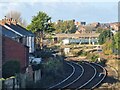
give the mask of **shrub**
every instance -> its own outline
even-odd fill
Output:
[[[11,61],[8,61],[4,64],[3,64],[2,68],[2,72],[3,78],[7,78],[11,76],[14,76],[15,74],[20,72],[20,65],[19,61],[13,60],[9,60]]]
[[[60,72],[57,71],[62,71],[62,69],[63,65],[62,67],[63,63],[59,60],[55,59],[50,59],[52,60],[49,60],[43,64],[43,68],[44,68],[46,74],[50,74],[50,73],[54,75]]]
[[[74,52],[76,56],[87,56],[87,52],[86,52],[82,50]]]
[[[90,59],[91,62],[95,62],[99,56],[91,53],[87,54],[87,59]]]
[[[92,54],[94,55],[91,57],[91,61],[94,62],[96,61],[99,56],[97,55]]]

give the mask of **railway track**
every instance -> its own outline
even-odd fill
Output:
[[[84,73],[81,77],[81,78],[78,79],[78,80],[67,87],[65,88],[75,88],[73,89],[77,88],[81,88],[87,84],[95,77],[96,73],[96,68],[94,68],[91,64],[87,63],[81,63],[81,64],[84,69]]]
[[[71,66],[73,68],[73,72],[65,79],[59,83],[47,89],[52,89],[56,88],[61,89],[93,89],[99,85],[104,79],[106,76],[106,70],[100,65],[96,63],[92,63],[84,62],[80,64],[78,64],[74,62],[67,62],[67,64]]]
[[[79,79],[82,75],[84,71],[84,67],[83,69],[82,66],[73,62],[68,62],[68,63],[73,69],[73,71],[70,76],[67,76],[69,77],[65,79],[59,83],[55,85],[48,88],[48,90],[55,88],[62,88],[71,84],[71,81],[72,83],[75,79],[76,81],[78,77]]]

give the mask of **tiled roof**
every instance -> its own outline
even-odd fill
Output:
[[[9,30],[3,26],[0,25],[0,29],[2,29],[2,35],[6,36],[7,37],[12,38],[21,37],[19,35],[10,30]]]
[[[21,29],[25,31],[27,31],[25,32],[32,36],[35,36],[32,32],[27,30],[23,27],[17,24],[16,26]],[[14,24],[14,26],[15,26],[15,25]]]
[[[32,32],[28,31],[24,28],[19,25],[17,25],[9,24],[11,25],[5,24],[6,25],[14,30],[19,33],[23,35],[24,36],[34,36],[34,34]]]

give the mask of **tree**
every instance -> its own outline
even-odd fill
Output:
[[[96,29],[96,33],[101,33],[106,30],[101,27],[99,27]]]
[[[27,24],[25,19],[22,19],[21,14],[20,12],[16,11],[11,11],[6,14],[6,18],[11,18],[16,20],[21,26],[26,27]]]
[[[103,45],[103,53],[107,55],[113,54],[112,53],[112,40],[107,40]]]
[[[62,33],[64,28],[63,27],[63,20],[58,20],[57,23],[54,23],[55,33]]]
[[[64,21],[62,20],[58,20],[57,25],[55,22],[54,24],[55,32],[58,33],[75,33],[76,29],[76,27],[74,23],[74,20],[68,20]]]
[[[113,35],[111,31],[110,30],[106,30],[102,32],[99,36],[99,41],[98,39],[99,44],[104,44],[109,38],[109,40],[113,38]]]
[[[94,54],[93,54],[91,58],[91,61],[94,62],[98,59],[99,56]]]
[[[27,26],[27,29],[32,31],[32,32],[36,34],[38,41],[37,43],[40,44],[42,50],[42,45],[43,35],[44,31],[46,33],[51,33],[53,30],[54,32],[53,23],[51,23],[51,17],[49,17],[46,13],[39,11],[41,12],[37,12],[39,13],[35,16],[33,16],[32,20],[30,25]]]
[[[116,33],[113,38],[112,43],[114,49],[118,51],[119,54],[120,52],[120,31]]]
[[[2,68],[2,72],[3,78],[7,78],[11,76],[14,76],[15,74],[20,72],[20,63],[19,62],[15,60],[10,60],[12,61],[8,61],[4,64],[3,64]]]
[[[53,24],[49,21],[51,21],[51,17],[49,17],[46,13],[39,11],[41,12],[37,12],[39,13],[35,16],[33,16],[32,20],[30,25],[29,25],[26,27],[34,33],[40,31],[38,30],[43,31],[47,33],[53,32],[51,31],[55,28],[52,27]]]

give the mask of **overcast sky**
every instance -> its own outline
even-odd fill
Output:
[[[102,23],[109,22],[117,22],[118,20],[118,0],[91,0],[91,2],[88,0],[0,0],[0,19],[4,18],[5,14],[10,11],[13,10],[21,12],[22,16],[27,22],[29,24],[31,22],[32,16],[36,15],[38,11],[43,11],[47,13],[48,15],[52,17],[52,21],[57,21],[59,19],[66,20],[75,19],[77,21],[86,21],[87,23],[94,22],[104,22]]]

